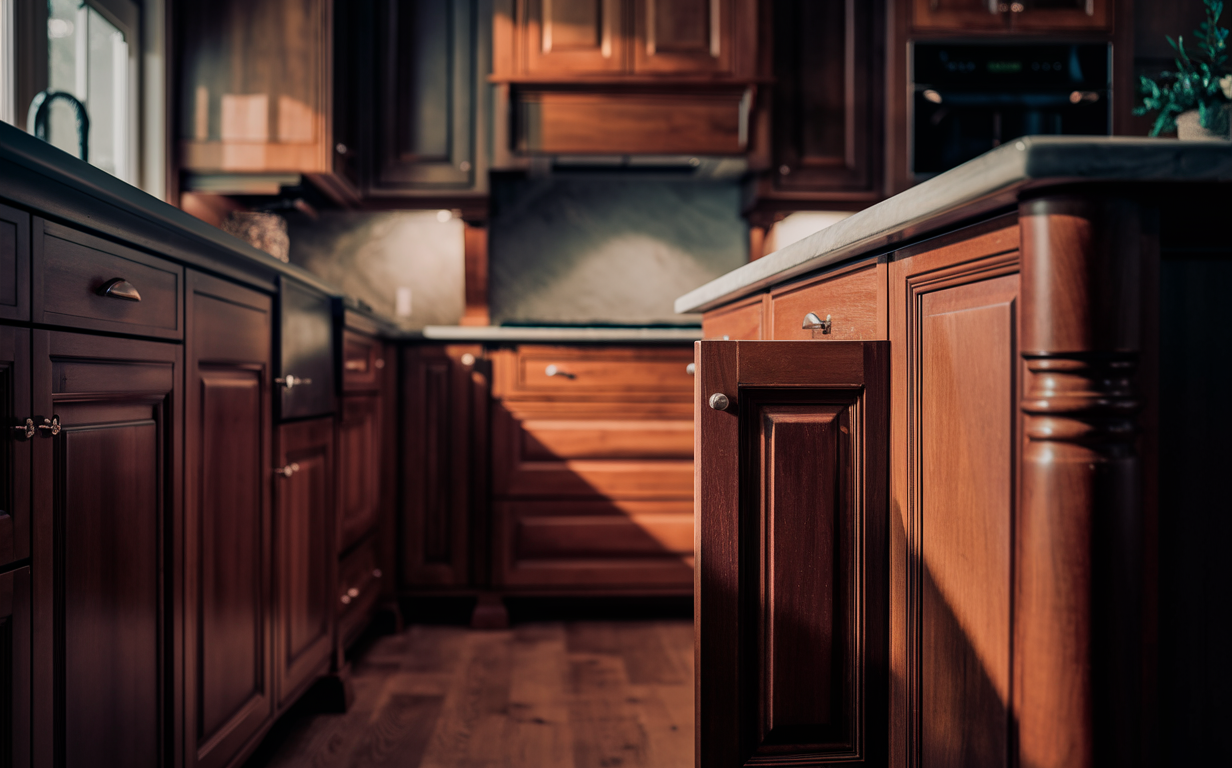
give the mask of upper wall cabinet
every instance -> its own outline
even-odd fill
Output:
[[[514,46],[522,52],[521,71],[532,76],[590,75],[619,74],[626,70],[628,31],[625,25],[624,0],[517,0],[517,19]],[[504,1],[507,11],[511,0]]]
[[[1108,28],[1111,22],[1110,0],[1018,0],[1014,2],[1004,2],[1000,0],[914,0],[913,28],[920,31],[985,32],[1014,32],[1088,30],[1100,30]]]

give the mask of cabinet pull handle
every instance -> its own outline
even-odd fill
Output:
[[[802,324],[802,329],[817,330],[821,330],[823,334],[830,334],[832,327],[831,315],[828,314],[823,321],[816,313],[810,312],[805,317]]]
[[[289,391],[297,386],[312,385],[312,379],[308,378],[302,378],[289,374],[287,376],[276,378],[274,382]]]
[[[50,419],[41,418],[41,423],[36,424],[41,437],[53,437],[59,434],[62,430],[62,425],[57,414]],[[36,421],[40,420],[40,417],[35,417]]]
[[[686,367],[686,373],[691,376],[695,375],[695,363],[689,363]]]
[[[36,433],[36,427],[33,417],[27,417],[24,422],[20,422],[13,427],[15,434],[15,440],[24,441],[33,438]]]
[[[559,369],[557,365],[553,364],[549,364],[545,369],[545,375],[549,377],[555,377],[560,376],[572,380],[577,378],[576,374],[570,373]]]
[[[364,371],[367,367],[367,360],[351,359],[353,360],[346,360],[344,364],[345,371]]]
[[[730,405],[730,400],[724,393],[715,393],[710,396],[708,403],[712,409],[720,411],[726,411]]]
[[[282,467],[276,468],[274,470],[275,475],[288,478],[292,476],[301,469],[297,462],[292,462]]]
[[[353,599],[358,597],[360,593],[359,589],[355,587],[352,587],[347,590],[347,595]]]
[[[117,299],[137,302],[141,302],[141,296],[136,288],[124,278],[116,277],[103,284],[97,291],[97,295]]]
[[[353,598],[348,594],[343,594],[340,599],[343,605],[348,605],[352,602]]]

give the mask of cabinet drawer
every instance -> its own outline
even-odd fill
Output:
[[[609,348],[589,349],[550,347],[521,347],[518,351],[493,354],[498,397],[575,396],[589,397],[616,394],[643,394],[657,399],[668,396],[691,401],[693,384],[688,368],[693,359],[692,345],[681,348]]]
[[[339,562],[338,597],[338,627],[343,646],[348,645],[364,628],[379,594],[383,573],[378,564],[374,538],[369,538]]]
[[[763,336],[764,295],[705,313],[703,317],[703,337],[707,339],[738,340],[761,340]]]
[[[182,339],[182,300],[183,268],[168,261],[56,224],[36,219],[33,279],[33,322],[170,339]]]
[[[770,338],[777,340],[885,340],[887,336],[886,264],[871,262],[773,290],[770,299]],[[802,328],[804,317],[812,312],[822,320],[831,319],[830,333]]]
[[[693,545],[693,509],[691,501],[553,501],[497,503],[498,537],[495,570],[496,579],[507,586],[545,587],[596,586],[690,590],[692,583]]]
[[[0,204],[0,319],[23,321],[29,318],[30,214]]]
[[[381,382],[381,372],[386,364],[383,355],[384,350],[381,342],[373,337],[347,330],[343,333],[343,364],[342,377],[344,391],[362,391],[379,390]]]

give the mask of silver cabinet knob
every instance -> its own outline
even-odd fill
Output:
[[[347,590],[347,595],[353,599],[359,596],[360,592],[359,588],[352,587]]]
[[[383,576],[381,569],[377,568],[372,570],[372,577],[375,579],[379,579]]]
[[[313,383],[311,378],[303,378],[288,374],[288,376],[276,378],[274,382],[289,391],[297,386],[310,385]]]
[[[459,358],[462,365],[469,367],[475,365],[476,359],[474,355],[470,353],[465,353]]]
[[[347,605],[351,603],[353,599],[349,594],[343,594],[340,599],[343,605]]]
[[[571,373],[561,370],[556,364],[549,364],[545,369],[545,375],[549,377],[557,377],[557,376],[572,380],[576,378],[576,374]]]
[[[832,327],[831,315],[827,315],[823,321],[816,313],[810,312],[805,317],[802,324],[802,329],[817,330],[821,330],[823,334],[830,334]]]
[[[274,473],[279,476],[284,477],[291,477],[300,470],[300,464],[293,462],[281,467],[275,468]]]
[[[695,374],[695,363],[689,363],[686,367],[686,373],[691,376]]]
[[[730,405],[730,400],[724,393],[715,393],[710,396],[708,403],[713,410],[726,411]]]

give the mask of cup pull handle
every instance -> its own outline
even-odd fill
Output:
[[[802,324],[802,329],[815,330],[820,330],[824,334],[830,334],[832,329],[831,315],[828,314],[823,321],[816,313],[810,312],[805,317]]]
[[[123,278],[117,277],[106,282],[97,290],[97,294],[104,297],[137,302],[141,302],[141,295],[133,285]]]

